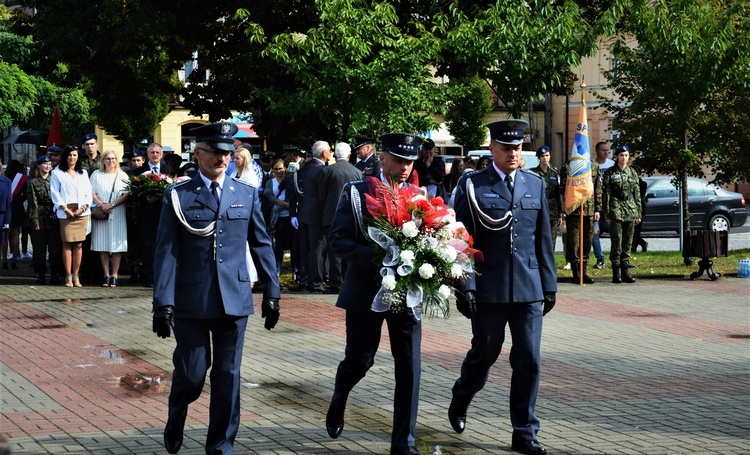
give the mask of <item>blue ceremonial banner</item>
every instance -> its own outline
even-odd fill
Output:
[[[586,105],[584,95],[582,89],[582,105],[580,109],[576,132],[569,162],[567,168],[567,179],[565,191],[565,211],[568,215],[589,200],[593,195],[593,184],[591,172],[591,164],[587,120]]]

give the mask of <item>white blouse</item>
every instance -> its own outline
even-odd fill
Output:
[[[80,206],[87,206],[86,211],[82,213],[82,217],[90,214],[90,207],[93,201],[92,196],[92,187],[87,173],[84,169],[80,174],[76,172],[72,178],[66,171],[55,168],[51,174],[50,187],[52,200],[56,210],[56,214],[59,219],[66,219],[67,217],[63,207],[71,203],[76,203]]]

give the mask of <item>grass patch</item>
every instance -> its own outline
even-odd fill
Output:
[[[693,265],[685,266],[681,252],[640,252],[631,254],[631,263],[638,268],[630,269],[630,274],[636,277],[640,276],[667,277],[680,277],[689,278],[690,274],[699,270],[698,259],[695,260]],[[713,258],[713,270],[725,276],[732,276],[736,277],[739,259],[750,259],[750,249],[730,250],[728,257],[720,258]],[[279,278],[281,286],[288,289],[296,285],[294,281],[289,258],[284,258],[282,265],[282,270]],[[587,272],[591,277],[610,278],[612,273],[607,253],[605,256],[605,269],[593,269],[595,262],[594,256],[590,254],[591,260]],[[571,271],[563,269],[565,263],[564,254],[555,254],[558,277],[572,277]],[[707,275],[705,273],[699,279],[706,279]]]
[[[631,253],[630,262],[638,268],[629,270],[632,276],[663,276],[688,278],[690,274],[699,270],[697,257],[693,265],[685,266],[681,252],[638,252],[640,253]],[[726,258],[713,258],[713,270],[720,273],[724,276],[736,276],[739,259],[750,259],[750,249],[731,250]],[[605,268],[599,270],[592,268],[596,261],[592,254],[587,271],[593,277],[611,277],[611,266],[606,253],[605,256]],[[571,277],[571,270],[564,270],[565,260],[563,254],[556,254],[558,276],[565,277]],[[705,272],[699,279],[706,278]]]

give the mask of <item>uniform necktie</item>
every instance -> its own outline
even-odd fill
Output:
[[[514,186],[513,185],[513,180],[511,176],[512,175],[506,175],[505,180],[506,184],[511,195],[513,195]]]
[[[216,201],[217,207],[220,205],[220,200],[217,188],[219,186],[218,182],[211,182],[211,193],[215,201]]]

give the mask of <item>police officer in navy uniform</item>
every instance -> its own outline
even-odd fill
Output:
[[[240,421],[240,372],[247,317],[254,312],[249,265],[245,254],[236,254],[249,248],[264,290],[261,308],[266,330],[273,328],[279,317],[280,290],[271,243],[261,213],[257,190],[237,179],[228,177],[225,172],[233,150],[232,137],[237,131],[236,125],[229,123],[214,123],[190,130],[197,136],[194,154],[200,166],[200,173],[191,179],[172,186],[165,193],[156,243],[153,330],[164,339],[174,330],[176,345],[173,357],[175,367],[169,401],[169,413],[164,435],[165,447],[169,453],[177,453],[181,446],[188,405],[198,399],[204,386],[206,371],[211,367],[211,385],[210,418],[205,448],[207,454],[231,454]]]
[[[557,287],[556,271],[544,182],[537,174],[519,168],[524,131],[529,125],[525,121],[512,119],[490,123],[492,166],[464,176],[460,181],[454,204],[457,220],[462,222],[473,237],[475,247],[483,253],[483,261],[475,263],[476,272],[462,285],[457,297],[457,309],[472,321],[473,337],[459,376],[452,390],[453,396],[449,409],[449,421],[456,432],[461,433],[466,428],[467,411],[473,398],[486,384],[489,370],[499,356],[504,339],[506,324],[510,326],[513,341],[510,356],[512,372],[510,391],[510,415],[513,428],[512,449],[529,454],[545,454],[547,450],[536,441],[540,423],[535,413],[541,363],[540,354],[542,318],[554,306]]]
[[[326,428],[330,437],[337,438],[344,429],[344,412],[349,393],[373,365],[380,341],[383,322],[387,323],[396,376],[395,381],[393,428],[391,442],[391,454],[420,454],[415,445],[415,430],[418,404],[421,360],[420,352],[421,338],[421,322],[416,319],[410,309],[399,312],[388,311],[380,313],[371,310],[371,305],[380,286],[377,271],[371,263],[373,247],[366,234],[367,222],[372,216],[366,210],[365,195],[368,191],[368,185],[365,179],[347,183],[344,187],[329,231],[329,246],[333,253],[339,255],[349,263],[336,306],[346,309],[346,340],[345,359],[338,365],[333,396],[326,417]],[[415,135],[404,133],[391,133],[380,137],[383,151],[381,172],[376,178],[387,184],[402,184],[407,181],[417,157],[421,139]]]
[[[352,152],[356,154],[358,160],[354,166],[361,171],[365,177],[370,176],[379,176],[381,171],[381,163],[375,151],[375,139],[367,137],[356,137],[352,146]]]

